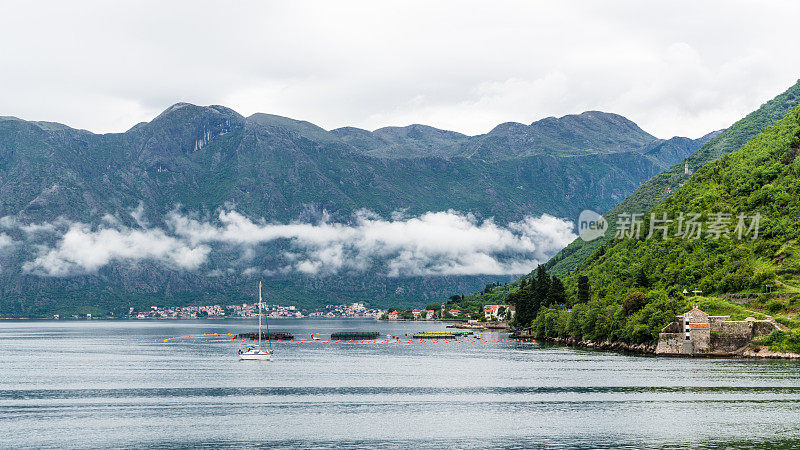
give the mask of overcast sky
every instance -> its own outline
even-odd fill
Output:
[[[246,115],[261,111],[307,120],[329,129],[349,125],[372,129],[383,126],[423,123],[471,134],[486,133],[496,124],[509,121],[528,123],[538,119],[595,109],[623,114],[657,137],[696,136],[725,127],[793,84],[800,76],[800,41],[797,34],[800,1],[645,1],[455,2],[323,1],[107,1],[0,1],[0,115],[60,122],[97,132],[123,131],[179,101],[226,105]]]

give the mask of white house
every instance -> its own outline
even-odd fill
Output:
[[[484,309],[484,313],[487,320],[495,319],[496,320],[510,320],[514,317],[515,311],[515,307],[508,305],[485,305]]]

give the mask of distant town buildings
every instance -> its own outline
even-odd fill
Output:
[[[331,305],[326,305],[325,310],[323,311],[316,311],[309,314],[309,317],[326,318],[335,318],[339,317],[356,318],[379,318],[386,312],[382,310],[366,308],[363,303],[351,303],[353,304]]]
[[[134,308],[129,308],[128,318],[145,319],[185,319],[208,318],[253,318],[258,316],[258,303],[243,303],[234,305],[217,305],[170,307],[151,306],[147,311],[134,312]],[[271,318],[301,318],[305,317],[328,318],[346,317],[359,318],[379,318],[385,311],[365,307],[363,303],[354,303],[343,305],[327,305],[324,310],[313,311],[304,313],[294,306],[274,305],[263,305],[262,311],[265,316]]]

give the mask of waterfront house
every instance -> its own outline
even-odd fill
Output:
[[[419,319],[422,312],[422,310],[418,309],[413,309],[412,312],[412,314],[414,318],[414,320],[418,320]]]
[[[399,320],[400,316],[400,313],[397,311],[392,311],[387,314],[388,320]]]
[[[426,313],[425,319],[428,320],[433,320],[435,316],[435,311],[433,310],[427,310]]]
[[[450,309],[448,312],[450,316],[455,317],[461,315],[461,310],[457,309]]]
[[[500,304],[502,305],[485,305],[484,309],[484,313],[487,320],[501,320],[512,319],[515,313],[515,307],[508,305]]]

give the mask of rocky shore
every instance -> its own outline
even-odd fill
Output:
[[[751,345],[742,351],[742,352],[739,356],[747,358],[772,359],[800,359],[800,354],[794,353],[786,353],[770,351],[767,346],[759,346]]]
[[[630,344],[622,342],[612,342],[607,340],[598,342],[584,339],[568,338],[545,338],[540,340],[545,342],[573,347],[625,353],[643,354],[656,356],[655,352],[656,344]],[[740,349],[735,352],[723,354],[699,354],[683,357],[710,358],[726,358],[775,359],[783,359],[796,360],[800,359],[800,354],[794,353],[784,353],[771,351],[767,346],[748,345]]]
[[[600,350],[607,351],[614,351],[626,353],[647,354],[655,354],[656,345],[652,344],[632,344],[621,342],[614,342],[606,340],[597,342],[591,340],[571,338],[544,338],[543,340],[547,342],[574,347]]]

